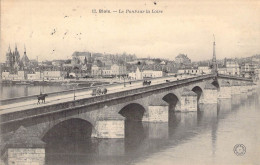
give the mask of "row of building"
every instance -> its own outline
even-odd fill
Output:
[[[6,67],[1,74],[2,79],[7,80],[22,80],[26,79],[31,80],[43,80],[60,79],[76,77],[84,77],[88,76],[95,77],[115,77],[126,76],[131,79],[139,79],[157,77],[161,77],[166,75],[185,74],[207,74],[211,73],[211,69],[210,62],[199,63],[192,63],[186,54],[180,54],[176,57],[174,62],[165,60],[145,58],[143,59],[138,59],[133,55],[104,55],[100,53],[80,52],[73,52],[71,60],[56,60],[37,63],[37,65],[30,65],[32,64],[26,54],[26,50],[24,51],[24,55],[20,60],[20,54],[16,47],[13,53],[9,47],[6,57],[6,61],[5,65]],[[218,73],[222,74],[239,76],[244,77],[254,77],[259,78],[259,64],[255,61],[248,62],[248,61],[243,62],[232,59],[225,59],[223,63],[218,63],[217,67]]]
[[[2,72],[2,79],[5,80],[33,80],[37,81],[48,80],[64,80],[67,74],[67,72],[61,71],[44,71],[40,72],[28,73],[25,71],[18,71],[18,72],[14,74],[9,72]]]
[[[176,69],[172,64],[165,65],[167,64],[158,64],[140,65],[136,64],[127,69],[126,65],[120,65],[114,64],[110,66],[104,66],[100,67],[95,64],[91,66],[91,72],[90,76],[97,77],[107,77],[126,76],[130,79],[140,79],[147,78],[162,77],[166,75],[185,74],[198,75],[207,74],[211,73],[211,67],[209,66],[188,67]],[[80,77],[84,77],[90,74],[86,73],[88,72],[84,72],[83,73],[81,69],[80,72],[59,70],[45,70],[41,71],[29,72],[23,71],[19,71],[16,73],[6,71],[2,72],[2,80],[24,80],[26,79],[31,80],[53,80],[51,79],[60,80],[65,78]],[[223,74],[243,77],[259,79],[260,75],[260,69],[258,65],[250,62],[244,63],[240,65],[236,62],[232,60],[227,60],[224,65],[218,65],[217,69],[219,74]]]

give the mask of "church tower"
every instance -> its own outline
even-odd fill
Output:
[[[212,72],[213,74],[217,73],[217,68],[216,59],[215,46],[216,45],[215,42],[215,37],[213,33],[214,42],[213,40],[213,52],[212,65]]]
[[[24,54],[22,58],[21,57],[21,62],[23,66],[24,67],[28,67],[30,61],[28,57],[27,56],[26,52],[26,48],[24,45]]]
[[[17,46],[15,43],[15,50],[13,54],[14,58],[14,62],[13,60],[14,64],[19,65],[20,61],[20,56],[19,52],[17,48]]]
[[[12,54],[11,49],[9,44],[8,50],[6,54],[6,63],[7,67],[10,67],[12,64]]]

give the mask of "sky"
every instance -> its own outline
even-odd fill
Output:
[[[1,0],[1,47],[0,62],[4,62],[6,53],[9,45],[13,51],[16,44],[21,55],[23,55],[25,46],[29,59],[49,60],[60,59],[69,59],[74,51],[86,51],[104,53],[127,53],[134,54],[138,57],[164,58],[172,60],[180,53],[188,54],[192,61],[207,60],[212,58],[212,50],[213,34],[215,34],[217,59],[222,59],[226,57],[247,57],[256,54],[260,54],[260,0],[154,0],[101,0],[99,1],[89,0]],[[128,10],[159,10],[163,13],[118,13],[119,10],[123,11]],[[112,11],[110,13],[98,13],[99,9]],[[96,9],[97,13],[92,13],[93,9]]]

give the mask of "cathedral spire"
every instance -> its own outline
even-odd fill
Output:
[[[24,54],[26,54],[26,48],[24,44]]]
[[[215,37],[213,33],[213,52],[212,65],[212,73],[217,73],[217,69],[216,60],[215,45],[216,45],[215,42]]]
[[[8,52],[11,52],[10,44],[9,43]]]

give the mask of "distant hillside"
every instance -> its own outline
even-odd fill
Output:
[[[92,52],[87,51],[85,52],[80,52],[76,51],[71,55],[74,56],[87,56],[87,57],[91,55],[91,57],[95,58],[102,57],[106,59],[109,58],[117,59],[120,58],[118,59],[122,58],[130,60],[131,59],[136,59],[136,55],[134,54],[129,54],[125,53],[121,54],[113,54],[105,53],[107,54]]]

